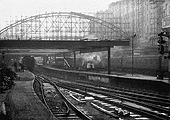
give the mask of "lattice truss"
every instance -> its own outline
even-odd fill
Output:
[[[102,19],[96,18],[95,17],[83,14],[74,12],[58,12],[56,13],[49,13],[37,15],[22,19],[0,30],[0,39],[15,39],[20,40],[18,39],[27,40],[79,40],[86,36],[90,34],[96,34],[99,39],[101,40],[110,39],[108,40],[115,39],[125,39],[128,35],[118,27],[108,22],[103,21]]]

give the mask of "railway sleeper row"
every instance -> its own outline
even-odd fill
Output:
[[[127,109],[135,113],[139,114],[143,116],[146,116],[153,119],[165,120],[170,119],[170,117],[163,114],[155,113],[157,112],[150,111],[143,109],[132,106],[129,105],[124,103],[121,101],[118,102],[113,100],[116,98],[109,98],[106,96],[100,95],[102,94],[97,93],[98,94],[96,97],[96,93],[90,93],[89,90],[87,93],[86,89],[84,92],[84,89],[82,90],[76,88],[72,88],[75,86],[69,87],[71,86],[66,86],[66,84],[62,85],[63,84],[57,84],[60,86],[70,90],[78,92],[82,94],[86,94],[86,95],[94,97],[94,98],[99,100],[104,101],[110,104],[114,104],[119,107]],[[104,97],[99,97],[99,96],[103,96]]]
[[[169,120],[169,116],[165,116],[164,114],[154,113],[152,111],[148,111],[144,110],[143,111],[142,114],[149,115],[149,117],[152,116],[154,118],[161,119],[163,119],[166,118],[164,119],[168,118]],[[123,98],[125,97],[123,96],[124,97],[120,96],[116,99],[128,100],[127,98]],[[137,101],[131,100],[129,101],[134,102],[135,102]],[[158,108],[160,111],[161,105],[160,108]],[[140,114],[141,112],[142,110],[140,110]],[[165,110],[165,112],[169,112],[167,111]],[[73,85],[70,86],[73,87]],[[139,104],[139,102],[136,103]],[[127,105],[126,107],[128,108]],[[152,115],[155,114],[157,115]],[[94,90],[93,92],[95,92]],[[87,87],[87,86],[86,85],[86,87]],[[107,95],[107,94],[106,93],[106,95]],[[144,102],[144,104],[145,104],[145,103]],[[131,107],[132,107],[132,106],[131,105]],[[135,109],[135,111],[136,111],[136,110]]]
[[[109,90],[107,91],[113,92],[118,94],[123,92],[124,95],[126,95],[126,97],[130,97],[130,98],[132,97],[137,100],[141,99],[140,100],[140,101],[142,100],[147,102],[148,101],[149,103],[158,104],[156,105],[161,104],[158,106],[165,106],[167,109],[170,105],[170,97],[168,97],[164,95],[157,94],[147,93],[143,93],[143,91],[136,91],[121,89],[119,87],[119,89],[115,87],[112,87],[108,85],[105,85],[103,82],[102,85],[94,82],[90,82],[78,80],[75,80],[75,82],[73,81],[71,81],[72,83],[80,85],[81,82],[83,85],[86,84],[90,84],[92,87],[92,85],[95,86],[96,89],[100,89],[104,88],[104,90]],[[98,88],[96,87],[97,85],[98,87]],[[53,78],[52,76],[51,78]]]
[[[65,112],[57,111],[57,109],[55,109],[56,105],[54,105],[54,102],[56,102],[56,99],[55,101],[53,100],[52,99],[56,96],[53,96],[49,97],[51,96],[46,97],[44,93],[44,89],[42,89],[43,91],[41,95],[42,97],[43,95],[43,100],[41,99],[43,103],[44,103],[48,110],[50,110],[53,115],[57,118],[61,120],[69,119],[69,120],[73,119],[71,120],[81,120],[80,116],[83,116],[79,114],[82,114],[77,112],[77,111],[72,110],[72,106],[68,106],[67,104],[69,103],[65,102],[66,101],[61,99],[63,99],[61,96],[60,101],[58,98],[57,101],[58,101],[63,102],[58,104],[63,105],[64,105],[66,109]],[[43,87],[44,86],[43,83],[40,82],[44,82],[43,81],[42,79],[41,81],[38,81],[42,84],[41,86]],[[53,95],[55,95],[59,94],[57,93],[55,94]],[[58,108],[61,109],[63,108]]]
[[[110,90],[110,91],[107,89],[106,88],[104,89],[96,87],[90,85],[90,86],[79,84],[78,85],[79,88],[80,86],[85,88],[86,89],[87,87],[89,91],[96,92],[100,94],[102,93],[103,94],[107,96],[109,95],[110,97],[114,97],[125,101],[129,101],[134,103],[139,104],[143,106],[148,107],[152,109],[166,113],[168,114],[166,115],[170,115],[169,103],[166,103],[162,104],[167,106],[160,106],[162,105],[161,103],[163,102],[159,101],[154,102],[154,105],[150,100],[142,99],[144,98],[139,98],[137,99],[136,97],[124,95],[125,94],[121,92],[117,93],[117,91],[115,94],[113,90]],[[70,83],[72,87],[74,85],[75,85],[74,83]],[[161,105],[158,105],[159,104]]]
[[[163,103],[165,104],[162,104],[166,106],[162,106],[161,107],[162,103],[161,101],[157,101],[153,103],[153,102],[150,101],[152,100],[147,100],[142,98],[138,98],[138,100],[136,97],[124,95],[125,94],[121,92],[117,93],[113,93],[115,92],[112,90],[111,91],[104,89],[102,89],[94,87],[89,89],[89,90],[93,92],[96,92],[100,94],[102,93],[104,95],[108,96],[108,93],[110,97],[114,97],[118,99],[121,99],[123,101],[127,101],[138,104],[143,106],[148,107],[152,109],[166,113],[169,115],[170,115],[169,103]]]
[[[81,105],[77,105],[74,103],[75,108],[80,110],[81,109],[83,109],[84,112],[86,113],[88,113],[89,119],[93,119],[96,120],[100,119],[100,117],[106,118],[102,120],[115,120],[115,118],[119,118],[119,116],[116,117],[116,115],[112,115],[105,112],[104,111],[104,114],[102,110],[102,115],[100,116],[101,115],[97,116],[98,115],[94,116],[92,115],[94,114],[90,114],[89,115],[88,110],[92,113],[90,110],[92,109],[91,107],[93,106],[88,107],[89,109],[86,111],[84,111],[84,109],[84,108],[81,108]],[[65,96],[65,99],[69,99],[71,97],[73,98],[74,97],[70,95],[68,96],[66,95],[65,92],[61,93],[63,92],[60,93],[63,94],[65,94],[65,95],[62,96]],[[86,104],[86,107],[87,105],[88,104],[83,101],[83,102],[79,104]],[[62,118],[62,116],[58,117],[56,118]],[[96,108],[92,108],[94,109],[96,109]],[[70,100],[67,101],[69,102]],[[103,117],[106,116],[108,117]],[[69,118],[71,119],[70,116]],[[70,103],[72,103],[71,101]],[[99,111],[98,109],[97,111]],[[85,119],[84,117],[83,119]]]
[[[141,100],[139,101],[143,100],[145,102],[156,104],[157,104],[159,108],[164,107],[165,109],[169,109],[170,111],[170,97],[169,97],[166,95],[153,93],[147,92],[147,93],[143,91],[139,91],[119,88],[114,87],[104,83],[101,84],[97,82],[87,81],[77,80],[73,80],[75,81],[70,81],[76,83],[80,84],[78,83],[88,84],[96,86],[98,86],[101,90],[104,86],[104,88],[111,89],[113,93],[114,92],[118,94],[121,92],[123,92],[126,96],[131,98],[132,97],[137,100]],[[50,73],[50,75],[51,77],[48,78],[53,79],[55,77],[56,80],[56,75],[52,75],[52,77]],[[57,77],[58,79],[62,79],[62,76],[61,78]],[[45,76],[47,75],[47,74],[48,73],[44,73],[42,74],[46,74]]]
[[[124,91],[112,88],[108,88],[108,86],[100,86],[96,87],[96,83],[95,86],[92,86],[92,82],[90,85],[91,87],[95,87],[95,89],[101,90],[102,88],[102,90],[117,94],[123,93],[123,95],[121,96],[126,97],[132,98],[133,96],[133,99],[139,100],[140,98],[140,102],[142,99],[142,101],[146,101],[146,102],[148,101],[150,103],[158,104],[166,106],[170,106],[170,97],[169,99],[165,98],[162,98],[162,96],[157,97],[152,95],[153,96],[149,95],[145,95],[142,93],[136,93],[136,91],[131,92],[123,90]],[[73,84],[78,84],[80,87],[80,85],[85,86],[87,85],[83,84],[81,84],[76,82]],[[88,84],[87,87],[89,87]]]
[[[121,109],[123,108],[119,106],[119,107],[115,105],[111,104],[108,104],[108,103],[101,100],[98,100],[94,97],[95,98],[91,103],[92,106],[106,114],[107,114],[115,118],[120,119],[118,118],[125,119],[129,119],[127,120],[132,119],[130,120],[135,119],[150,119],[148,118],[147,118],[138,114],[133,113],[131,112],[127,112],[129,111],[125,109]],[[97,103],[97,100],[99,104],[99,101],[101,105],[95,103]],[[91,95],[86,95],[89,96]],[[104,106],[105,104],[105,108]]]

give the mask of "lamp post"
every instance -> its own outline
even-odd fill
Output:
[[[74,51],[74,70],[76,70],[76,51]]]
[[[134,39],[136,36],[135,32],[134,35],[131,37],[132,39],[131,43],[132,41],[132,70],[131,68],[132,75],[133,77],[134,69]]]

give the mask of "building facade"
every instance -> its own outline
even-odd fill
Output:
[[[163,4],[163,15],[162,24],[162,28],[167,31],[170,32],[170,1],[169,0],[165,0],[165,2]]]
[[[150,50],[155,52],[150,54],[154,54],[156,53],[157,47],[157,42],[159,38],[158,35],[162,30],[162,20],[164,13],[165,15],[164,9],[165,5],[167,8],[165,9],[169,9],[165,4],[164,6],[165,0],[122,0],[120,1],[114,2],[109,5],[107,10],[106,11],[98,12],[95,17],[98,17],[107,21],[110,22],[124,31],[130,36],[131,36],[136,33],[136,36],[133,42],[135,49],[141,49],[141,51],[146,48]],[[121,34],[117,33],[113,33],[115,34],[113,35],[119,38]],[[166,1],[169,2],[169,0]],[[167,11],[166,14],[168,14]],[[129,48],[130,49],[131,45]],[[150,49],[155,49],[153,50]]]

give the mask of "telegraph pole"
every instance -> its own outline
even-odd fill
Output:
[[[134,69],[134,39],[136,36],[135,32],[134,35],[131,37],[132,41],[131,40],[132,44],[132,75],[133,77]]]
[[[74,51],[74,70],[76,70],[76,51]]]
[[[131,67],[132,71],[132,77],[134,72],[133,66],[134,68],[134,49],[133,44],[134,38],[132,36],[132,69]]]

